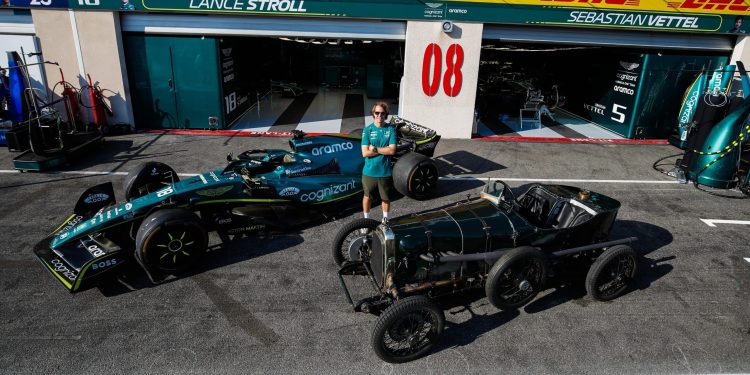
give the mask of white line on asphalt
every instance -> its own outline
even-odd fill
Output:
[[[117,172],[95,171],[51,171],[49,172],[42,172],[45,174],[54,174],[77,175],[127,175],[129,172]],[[178,173],[178,176],[186,177],[190,177],[198,175],[198,173]],[[0,173],[21,173],[20,171],[16,170],[0,170]]]
[[[677,184],[677,180],[607,180],[585,179],[550,179],[528,178],[490,178],[471,176],[459,176],[457,177],[440,177],[440,180],[464,180],[493,181],[497,180],[519,182],[554,182],[561,183],[565,182],[572,183],[615,183],[638,184]]]
[[[727,224],[746,225],[750,225],[750,221],[735,220],[731,220],[709,219],[699,219],[702,221],[707,225],[710,227],[716,227],[715,223],[716,224]]]

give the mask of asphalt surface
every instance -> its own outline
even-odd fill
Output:
[[[370,347],[370,334],[377,317],[351,311],[340,290],[330,252],[332,236],[357,213],[298,232],[267,238],[244,239],[218,246],[194,275],[154,285],[135,267],[119,281],[70,295],[32,255],[31,247],[67,217],[85,187],[111,180],[120,195],[126,172],[145,160],[159,160],[172,166],[180,173],[197,173],[224,166],[226,153],[256,148],[287,148],[285,138],[261,138],[133,134],[108,138],[106,146],[58,173],[11,173],[14,154],[0,150],[0,233],[0,374],[184,374],[333,373],[393,374],[409,373],[652,374],[750,373],[750,261],[750,226],[723,224],[711,227],[699,219],[747,220],[750,216],[750,201],[717,197],[681,184],[651,167],[656,160],[680,152],[671,146],[485,142],[442,139],[435,153],[444,176],[435,199],[419,202],[404,198],[393,203],[393,214],[400,215],[447,204],[477,194],[483,183],[475,178],[503,178],[516,188],[540,179],[583,187],[615,197],[623,203],[611,237],[639,236],[634,246],[643,256],[636,284],[626,295],[608,303],[595,302],[587,295],[580,280],[551,287],[518,312],[502,312],[491,306],[481,291],[442,301],[448,323],[441,344],[425,358],[399,366],[380,361]]]

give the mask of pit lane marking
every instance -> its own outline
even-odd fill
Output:
[[[731,220],[711,219],[699,219],[702,221],[707,225],[710,227],[716,227],[716,224],[722,224],[743,225],[750,225],[750,221],[736,220]]]
[[[554,179],[532,178],[490,178],[471,176],[445,177],[439,177],[440,180],[451,180],[458,181],[462,180],[481,181],[494,181],[499,180],[517,182],[544,182],[567,183],[616,183],[639,184],[678,184],[677,180],[615,180],[577,179]]]
[[[51,171],[47,172],[40,172],[34,174],[51,174],[55,175],[59,174],[66,175],[111,175],[126,176],[129,172],[118,172],[96,171]],[[178,173],[178,176],[185,177],[191,177],[199,175],[199,173]],[[0,173],[22,173],[21,171],[17,170],[0,170]]]

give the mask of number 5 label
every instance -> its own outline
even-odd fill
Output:
[[[627,110],[627,107],[621,105],[615,104],[613,104],[612,111],[616,116],[611,117],[611,119],[615,121],[620,123],[624,123],[625,117],[625,113],[621,112],[621,110]]]

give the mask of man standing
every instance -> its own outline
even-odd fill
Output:
[[[364,191],[363,204],[364,217],[368,219],[371,206],[371,197],[377,188],[382,201],[383,223],[387,223],[390,206],[390,197],[393,185],[391,160],[396,151],[396,130],[385,122],[388,115],[388,105],[383,102],[378,102],[372,107],[371,112],[374,122],[366,127],[363,131],[361,145],[362,154],[365,159],[362,180]]]

